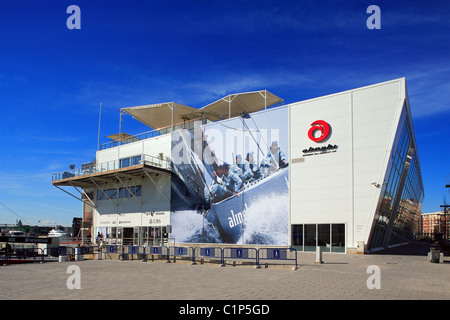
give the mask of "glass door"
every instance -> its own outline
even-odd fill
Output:
[[[134,228],[123,228],[123,236],[122,241],[123,245],[129,245],[133,244],[133,232]]]
[[[305,243],[304,250],[307,251],[314,252],[316,249],[316,244],[317,246],[316,239],[317,241],[316,232],[316,224],[306,224],[304,233],[305,235]]]

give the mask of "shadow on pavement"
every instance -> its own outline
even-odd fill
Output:
[[[372,253],[370,254],[373,255],[406,255],[423,256],[427,256],[427,255],[430,250],[430,243],[426,242],[412,242],[414,243],[410,243],[392,248],[386,249],[378,252]]]

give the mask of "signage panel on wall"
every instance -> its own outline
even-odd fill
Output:
[[[323,142],[329,139],[331,135],[331,126],[326,121],[322,120],[317,120],[312,123],[310,128],[307,133],[309,139],[317,143]],[[339,146],[331,144],[327,145],[310,147],[302,150],[303,156],[308,156],[321,154],[332,153],[336,152]]]
[[[170,212],[166,211],[153,211],[151,212],[141,212],[117,214],[99,214],[97,217],[97,223],[99,227],[122,227],[145,226],[165,226],[170,224]]]
[[[179,242],[202,242],[288,245],[289,221],[289,171],[288,156],[289,152],[288,129],[286,125],[288,121],[288,108],[278,108],[205,125],[200,124],[192,129],[175,131],[172,135],[172,154],[173,166],[171,200],[171,216],[172,234]]]
[[[316,142],[320,142],[328,138],[328,137],[330,133],[330,127],[328,123],[322,120],[315,120],[311,125],[311,127],[308,132],[308,136],[312,141]],[[320,135],[316,136],[315,133],[319,131]]]

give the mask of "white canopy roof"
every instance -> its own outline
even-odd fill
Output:
[[[171,102],[125,108],[121,109],[132,116],[139,121],[154,129],[159,129],[198,118],[206,118],[211,121],[215,121],[238,116],[241,113],[250,113],[258,111],[282,102],[284,100],[265,90],[232,94],[224,97],[199,109]]]
[[[177,123],[183,122],[183,120],[189,120],[184,118],[184,116],[198,111],[198,109],[190,107],[173,102],[167,102],[165,103],[139,106],[121,109],[132,116],[137,120],[145,124],[150,127],[155,129],[159,129],[170,126]]]
[[[126,133],[122,132],[123,133],[119,133],[107,136],[107,138],[108,138],[114,141],[119,141],[127,139],[135,138],[135,137]]]
[[[230,94],[200,109],[205,111],[207,117],[212,121],[235,117],[242,113],[246,113],[246,114],[258,111],[279,103],[284,100],[265,90],[257,91],[242,93]]]

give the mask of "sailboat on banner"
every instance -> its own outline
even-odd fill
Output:
[[[245,169],[244,160],[241,156],[236,156],[236,164],[230,164],[219,160],[207,140],[205,133],[202,128],[203,139],[195,140],[193,132],[182,132],[174,140],[173,151],[183,158],[182,164],[173,166],[178,182],[177,193],[180,199],[185,199],[180,205],[188,205],[189,209],[195,209],[202,212],[207,221],[214,225],[220,235],[221,240],[225,243],[237,243],[242,236],[246,228],[247,218],[250,213],[258,214],[258,212],[252,212],[260,200],[269,197],[276,200],[280,196],[288,194],[288,179],[289,173],[287,160],[277,142],[273,141],[265,157],[258,166],[253,166],[250,173]],[[203,160],[199,159],[193,150],[202,150]],[[247,163],[254,163],[251,158],[254,154],[250,153],[246,157]],[[259,142],[251,135],[260,150]],[[245,126],[245,121],[241,119]],[[274,203],[274,207],[278,204]]]

